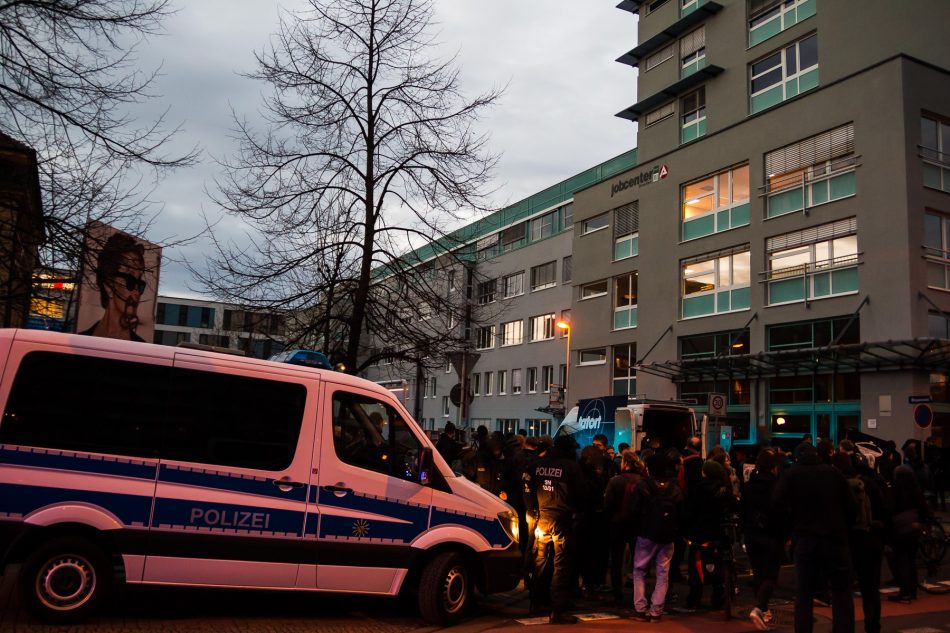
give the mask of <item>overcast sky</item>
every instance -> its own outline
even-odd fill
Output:
[[[484,120],[485,129],[491,134],[491,150],[502,155],[495,182],[499,189],[495,202],[501,208],[636,146],[634,123],[612,116],[635,101],[635,71],[613,60],[635,45],[636,23],[634,15],[615,8],[618,0],[435,0],[442,57],[458,52],[463,86],[470,96],[507,83],[509,87],[501,102]],[[253,68],[253,51],[261,49],[276,29],[278,6],[290,9],[304,4],[299,0],[177,0],[178,13],[165,22],[165,35],[150,39],[138,55],[145,68],[161,65],[163,74],[155,89],[162,96],[148,107],[170,108],[169,121],[184,121],[184,129],[177,142],[183,147],[196,143],[205,151],[199,165],[173,173],[156,188],[153,198],[165,206],[148,238],[162,241],[198,233],[202,225],[200,214],[220,215],[204,191],[213,188],[217,169],[212,157],[230,158],[236,147],[229,135],[232,109],[254,121],[265,86],[238,75]],[[166,252],[161,275],[161,294],[176,296],[201,296],[179,260],[201,261],[208,251],[203,243]],[[240,226],[226,221],[216,229],[222,234],[240,236]]]

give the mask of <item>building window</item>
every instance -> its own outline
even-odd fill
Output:
[[[627,344],[614,346],[613,391],[613,395],[625,395],[632,396],[636,395],[636,344]]]
[[[442,396],[442,415],[448,418],[450,409],[449,408],[450,401],[448,396]]]
[[[533,242],[550,237],[558,232],[557,219],[558,211],[556,210],[545,214],[537,218],[531,220],[530,224],[531,228],[531,241]]]
[[[581,350],[579,353],[579,365],[586,365],[605,364],[607,355],[606,352],[606,348],[594,348],[596,349]]]
[[[748,225],[750,220],[749,205],[750,196],[749,165],[746,164],[728,169],[698,181],[687,184],[682,187],[682,227],[683,240],[689,240],[738,227]]]
[[[524,291],[524,279],[525,275],[524,270],[507,276],[503,279],[504,288],[504,297],[509,298],[522,295]]]
[[[496,431],[502,433],[502,434],[517,433],[520,423],[520,419],[498,418],[496,421]]]
[[[502,347],[515,345],[519,345],[523,343],[523,320],[519,319],[519,320],[508,322],[502,324],[502,338],[501,345]]]
[[[562,259],[562,283],[570,283],[572,280],[572,256],[567,256]]]
[[[950,193],[950,123],[923,115],[921,119],[921,150],[920,154],[924,161],[923,168],[923,181],[925,186]]]
[[[702,26],[687,34],[680,41],[680,50],[681,64],[680,77],[684,78],[696,72],[706,66],[705,41],[705,27]]]
[[[688,318],[740,310],[747,310],[750,306],[750,251],[745,250],[706,259],[686,260],[682,265],[683,294],[682,317]]]
[[[573,203],[569,203],[560,208],[561,216],[562,230],[573,230]]]
[[[924,237],[924,253],[927,270],[927,283],[929,287],[945,290],[950,290],[950,217],[943,215],[929,212],[924,215],[925,222]]]
[[[495,325],[488,325],[490,326],[479,327],[477,330],[476,349],[492,349],[495,345]]]
[[[793,349],[806,349],[826,347],[835,342],[839,344],[855,344],[860,342],[860,319],[856,318],[849,324],[851,317],[842,317],[834,319],[791,323],[771,326],[767,327],[768,350],[773,351]]]
[[[478,284],[478,290],[477,299],[479,304],[482,305],[491,303],[495,301],[495,295],[497,288],[497,279],[492,279]]]
[[[521,222],[505,229],[500,233],[501,252],[504,253],[523,247],[526,243],[526,238],[527,222]]]
[[[153,337],[153,342],[160,345],[175,346],[183,342],[190,342],[190,334],[186,332],[178,332],[166,331],[155,329]]]
[[[816,0],[750,0],[748,46],[752,47],[772,37],[805,19],[814,15],[816,11]]]
[[[542,436],[551,434],[551,419],[525,419],[525,428],[529,436]]]
[[[531,270],[531,292],[556,286],[556,276],[557,262],[554,261],[532,267]]]
[[[453,269],[448,271],[447,287],[447,291],[450,293],[456,289],[456,270]]]
[[[497,384],[498,388],[498,395],[507,395],[507,370],[499,370],[497,374],[498,376]]]
[[[536,393],[538,385],[537,383],[538,379],[537,368],[535,367],[528,367],[527,370],[527,389],[528,393]]]
[[[817,35],[812,35],[783,49],[779,50],[752,64],[750,68],[750,112],[755,113],[767,109],[818,86],[818,52]]]
[[[738,330],[682,337],[679,340],[680,359],[711,358],[740,355],[750,353],[750,329]]]
[[[481,373],[473,373],[472,378],[473,392],[474,396],[481,396]]]
[[[766,189],[766,217],[770,218],[796,211],[801,211],[832,201],[855,195],[856,189],[855,181],[854,128],[851,123],[768,153],[765,158]]]
[[[522,369],[511,369],[511,384],[512,394],[522,394]]]
[[[581,287],[581,300],[603,296],[607,294],[608,290],[608,280],[602,280],[600,281],[587,284]]]
[[[571,317],[571,309],[561,311],[560,321],[566,322],[569,326],[572,322]],[[568,336],[569,328],[558,328],[561,333],[561,338],[565,338]],[[555,326],[557,325],[555,322]]]
[[[582,235],[586,235],[603,229],[607,228],[609,224],[609,214],[605,213],[590,219],[583,221]]]
[[[485,384],[485,390],[484,394],[487,396],[493,395],[493,388],[494,372],[484,372]]]
[[[674,44],[670,44],[665,47],[652,54],[645,58],[644,63],[644,71],[646,72],[655,68],[664,62],[672,58],[674,54]]]
[[[226,335],[217,335],[203,334],[199,334],[199,344],[226,348],[230,347],[230,337]]]
[[[647,15],[648,15],[655,11],[668,2],[670,0],[653,0],[644,3],[644,7]]]
[[[637,200],[614,210],[614,252],[613,257],[615,261],[638,255],[639,204]]]
[[[637,327],[638,270],[632,273],[615,278],[614,282],[615,290],[615,300],[613,320],[613,330]]]
[[[928,336],[933,338],[946,339],[950,339],[950,315],[936,312],[928,312]]]
[[[553,313],[530,317],[529,324],[531,331],[531,342],[554,339],[555,334],[555,329],[556,315]]]
[[[645,114],[644,119],[644,123],[646,127],[649,127],[672,116],[675,112],[674,102],[672,101]]]
[[[683,17],[694,11],[702,5],[706,3],[707,0],[680,0],[681,4],[680,12],[680,16]]]
[[[766,275],[770,305],[807,300],[858,292],[858,258],[856,217],[767,239],[769,266]]]
[[[489,259],[498,255],[500,251],[499,246],[499,233],[495,233],[480,239],[476,243],[476,256],[477,260]]]
[[[554,379],[554,369],[552,364],[548,366],[543,366],[541,376],[543,393],[549,393]]]
[[[682,97],[680,101],[681,113],[681,143],[687,143],[706,134],[705,87],[700,87],[699,89]]]

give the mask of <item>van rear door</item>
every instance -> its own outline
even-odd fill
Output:
[[[319,487],[314,491],[320,508],[318,586],[322,590],[394,593],[402,582],[415,551],[409,545],[428,528],[432,490],[416,482],[419,457],[423,445],[419,432],[390,395],[324,380],[318,444],[321,448],[319,468]]]
[[[319,377],[315,372],[301,372],[289,367],[282,371],[269,371],[267,365],[177,352],[174,362],[169,410],[163,430],[162,451],[144,578],[145,582],[197,584],[215,586],[278,588],[295,588],[301,562],[314,566],[313,545],[304,539],[314,431]]]

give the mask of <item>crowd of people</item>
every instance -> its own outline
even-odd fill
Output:
[[[789,454],[777,448],[742,447],[731,453],[716,445],[704,457],[700,437],[691,437],[685,447],[665,447],[646,439],[638,452],[621,443],[615,452],[604,435],[594,436],[592,445],[580,448],[572,436],[544,437],[491,433],[481,426],[470,444],[460,443],[450,422],[436,444],[441,454],[460,473],[511,504],[521,515],[520,540],[532,613],[548,615],[551,623],[576,623],[570,611],[576,598],[604,597],[624,607],[625,565],[632,560],[633,619],[646,622],[660,621],[666,606],[680,599],[673,587],[685,582],[685,611],[701,609],[705,597],[710,608],[721,608],[724,600],[723,555],[741,539],[752,571],[755,604],[747,616],[758,630],[768,630],[772,617],[770,602],[784,561],[795,562],[795,631],[811,633],[815,600],[832,605],[834,633],[854,632],[855,622],[852,592],[856,582],[862,596],[865,633],[880,633],[881,570],[885,557],[900,590],[889,599],[908,604],[917,598],[916,554],[921,527],[932,516],[922,490],[937,487],[937,504],[943,503],[940,460],[924,462],[915,443],[905,444],[903,456],[891,445],[876,459],[867,459],[850,440],[813,442],[808,436]]]

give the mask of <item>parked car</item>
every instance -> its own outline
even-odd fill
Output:
[[[283,351],[267,359],[274,362],[280,362],[306,366],[322,369],[334,369],[326,355],[318,351],[303,349],[293,349]]]

